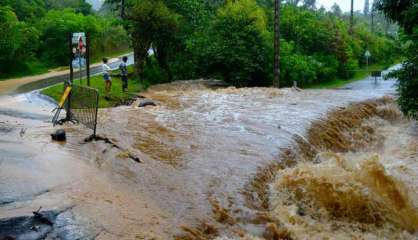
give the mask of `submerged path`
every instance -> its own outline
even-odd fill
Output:
[[[68,140],[64,145],[51,142],[49,135],[54,129],[49,122],[54,105],[35,92],[0,97],[0,219],[29,215],[41,206],[46,210],[55,210],[59,212],[54,229],[48,232],[49,236],[58,236],[63,239],[92,239],[124,239],[143,238],[170,239],[183,226],[193,225],[197,219],[204,219],[211,214],[210,200],[215,198],[225,204],[242,201],[239,196],[244,186],[257,169],[277,159],[280,149],[289,145],[294,134],[304,135],[306,129],[312,121],[321,117],[328,111],[348,104],[393,93],[394,80],[376,84],[368,78],[351,86],[352,90],[316,90],[298,91],[290,89],[271,89],[267,88],[239,89],[232,88],[212,90],[197,82],[176,83],[152,88],[145,95],[158,102],[158,107],[140,108],[134,106],[100,110],[99,134],[106,136],[128,151],[137,152],[143,162],[138,164],[126,157],[127,153],[100,142],[85,144],[81,141],[91,132],[80,126],[67,125]]]

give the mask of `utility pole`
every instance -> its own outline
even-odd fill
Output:
[[[275,13],[274,28],[275,32],[274,41],[274,75],[273,86],[277,88],[281,87],[280,86],[280,14],[281,0],[275,0]]]
[[[350,26],[349,33],[352,34],[353,34],[354,17],[354,0],[351,0],[351,5],[350,20]]]

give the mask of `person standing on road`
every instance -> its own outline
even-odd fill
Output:
[[[122,90],[123,92],[127,92],[128,90],[128,74],[127,65],[128,57],[126,56],[124,56],[120,65],[119,64],[120,75],[121,73],[122,86]]]
[[[103,58],[103,64],[102,66],[103,76],[105,83],[105,99],[107,99],[109,98],[109,94],[111,90],[112,84],[112,82],[110,74],[111,69],[108,64],[108,60],[107,58]]]

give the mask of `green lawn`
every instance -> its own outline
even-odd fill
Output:
[[[316,84],[306,87],[308,89],[321,89],[338,88],[342,87],[347,84],[364,79],[365,78],[372,73],[370,72],[373,71],[381,71],[389,67],[390,65],[375,64],[370,66],[369,67],[367,71],[366,68],[359,69],[359,70],[355,72],[354,76],[350,79],[337,79],[333,81]]]
[[[99,102],[99,107],[102,108],[112,107],[124,102],[130,99],[135,96],[141,91],[145,89],[144,85],[137,80],[129,80],[128,91],[127,93],[122,92],[122,80],[118,77],[112,77],[112,89],[108,100],[104,98],[104,81],[102,75],[91,77],[90,82],[90,86],[99,90],[100,97]],[[61,83],[47,88],[42,90],[41,93],[55,99],[58,103],[63,93],[63,84]],[[87,80],[83,79],[81,85],[87,85]],[[80,84],[79,79],[74,82],[76,84]]]

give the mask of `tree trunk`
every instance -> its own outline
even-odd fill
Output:
[[[164,47],[158,47],[154,50],[156,50],[155,55],[157,59],[159,65],[161,69],[163,69],[167,75],[168,81],[169,82],[171,82],[173,79],[172,73],[170,67],[168,63],[168,54]]]
[[[371,32],[374,33],[374,10],[372,10],[371,13]]]
[[[353,34],[354,17],[354,0],[351,0],[351,4],[350,19],[350,26],[349,33],[352,34]]]
[[[125,20],[125,0],[121,0],[121,13],[120,13],[122,21],[124,18]]]
[[[275,22],[274,26],[275,30],[274,45],[274,77],[273,86],[277,88],[281,87],[280,86],[280,10],[281,0],[275,0]]]
[[[135,62],[134,66],[136,75],[140,80],[143,76],[145,63],[146,58],[148,54],[148,51],[150,44],[145,44],[143,45],[138,42],[140,41],[135,41],[134,39],[136,38],[133,38],[134,62]]]

